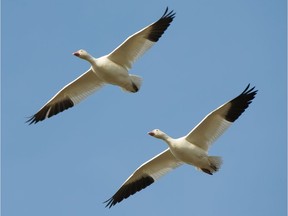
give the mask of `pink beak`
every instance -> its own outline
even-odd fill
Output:
[[[77,52],[75,52],[72,54],[78,57],[81,55]]]
[[[155,133],[151,131],[152,132],[148,132],[148,133],[150,136],[154,136],[155,134]]]

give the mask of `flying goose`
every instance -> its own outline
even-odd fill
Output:
[[[194,166],[199,170],[210,175],[219,170],[222,163],[221,156],[208,156],[208,150],[212,143],[228,129],[228,128],[245,110],[253,100],[257,92],[254,87],[249,89],[250,83],[243,92],[238,96],[209,113],[204,119],[185,136],[177,139],[172,138],[160,130],[156,129],[148,133],[150,135],[156,138],[164,140],[168,144],[169,148],[149,160],[136,169],[132,175],[127,179],[113,196],[105,202],[106,206],[110,208],[125,199],[148,186],[170,171],[183,164],[188,164]]]
[[[65,86],[53,97],[35,114],[28,119],[28,124],[36,123],[59,113],[75,105],[106,84],[110,84],[118,86],[128,92],[136,93],[140,88],[142,79],[138,76],[130,74],[128,72],[134,62],[148,50],[154,44],[158,41],[175,17],[173,10],[168,13],[168,6],[160,19],[127,38],[124,42],[109,54],[96,59],[83,49],[73,53],[76,56],[89,62],[92,66],[86,72]]]

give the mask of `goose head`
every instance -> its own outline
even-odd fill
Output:
[[[92,57],[90,55],[87,51],[86,51],[82,49],[79,50],[73,53],[73,55],[83,59],[87,60]]]
[[[167,135],[165,133],[158,129],[155,129],[147,133],[149,134],[149,135],[159,139],[162,139],[166,137]]]

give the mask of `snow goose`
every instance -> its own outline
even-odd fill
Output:
[[[148,186],[171,170],[183,164],[187,164],[195,166],[199,170],[210,175],[219,170],[222,162],[221,157],[208,155],[208,150],[211,144],[241,115],[253,100],[257,92],[254,87],[249,89],[250,83],[240,95],[226,103],[210,113],[193,129],[185,136],[177,139],[174,139],[158,129],[156,129],[148,133],[150,135],[163,140],[168,144],[169,148],[154,157],[143,164],[125,181],[117,192],[109,199],[104,202],[108,204],[105,206],[110,208],[125,199]]]
[[[175,17],[175,13],[172,11],[168,12],[168,6],[160,19],[139,31],[129,37],[113,51],[110,54],[97,58],[92,57],[87,51],[81,49],[73,54],[78,57],[87,61],[91,64],[90,69],[76,79],[65,86],[53,97],[35,114],[28,119],[29,124],[36,123],[59,113],[75,105],[106,84],[110,84],[118,86],[126,91],[135,93],[140,89],[141,83],[141,77],[129,74],[128,72],[134,61],[144,54],[150,47],[158,41]]]

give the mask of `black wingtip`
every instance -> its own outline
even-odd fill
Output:
[[[168,28],[175,17],[175,14],[173,10],[169,12],[167,7],[164,13],[159,20],[154,23],[150,26],[151,30],[150,34],[146,36],[147,39],[153,42],[157,42],[161,37],[166,30]]]
[[[258,91],[259,90],[255,90],[255,86],[251,88],[250,87],[250,83],[249,83],[242,93],[232,100],[230,101],[231,105],[231,106],[226,116],[225,117],[226,120],[230,122],[233,122],[238,119],[240,115],[244,112],[247,107],[248,109],[249,104],[251,104],[256,95]]]
[[[169,17],[170,18],[174,19],[174,18],[176,14],[172,9],[168,14],[169,7],[168,9],[168,6],[167,6],[164,13],[160,19]]]
[[[26,118],[30,118],[24,122],[28,124],[28,125],[35,124],[38,122],[35,118],[35,115],[31,116]]]
[[[106,209],[108,207],[110,209],[112,206],[114,206],[116,203],[113,203],[113,197],[111,197],[111,198],[103,202],[103,204],[106,204],[105,206]],[[107,203],[107,204],[106,203]]]
[[[40,109],[37,113],[30,117],[29,118],[26,122],[27,123],[30,125],[32,124],[36,124],[37,122],[45,120],[47,118],[49,118],[74,106],[74,104],[72,100],[68,97],[66,97],[66,98],[59,102],[54,104],[49,104]]]
[[[42,121],[49,117],[50,117],[50,114],[47,118],[47,113],[51,111],[48,110],[52,109],[48,106],[45,106],[42,108],[35,114],[30,117],[29,118],[26,122],[26,123],[30,124],[28,125],[39,123],[37,122]]]
[[[150,176],[143,176],[143,177],[139,179],[134,182],[130,183],[126,185],[125,184],[109,199],[103,202],[104,204],[107,203],[105,207],[111,208],[113,206],[132,195],[141,190],[152,184],[154,181],[154,179]]]
[[[246,96],[247,97],[247,101],[249,105],[255,97],[258,91],[259,90],[254,90],[255,88],[255,86],[250,88],[250,83],[249,83],[242,93],[238,96],[240,97],[241,95],[242,97]]]

